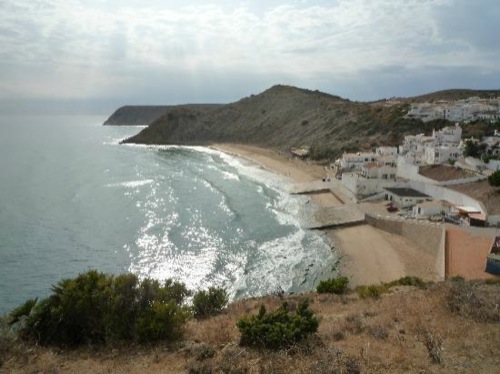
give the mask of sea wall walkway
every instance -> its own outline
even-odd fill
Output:
[[[305,219],[307,229],[324,229],[357,225],[365,223],[365,219],[364,214],[355,203],[353,203],[350,197],[345,195],[338,187],[339,183],[335,180],[325,181],[320,180],[311,182],[296,184],[290,186],[288,192],[292,194],[303,194],[312,195],[325,193],[330,194],[339,202],[338,206],[319,207],[311,212]]]

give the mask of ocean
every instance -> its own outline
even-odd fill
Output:
[[[182,281],[191,289],[206,289],[212,285],[225,287],[232,299],[265,295],[276,291],[295,292],[313,289],[319,280],[333,276],[337,259],[325,237],[319,232],[304,229],[302,219],[307,209],[313,209],[305,197],[287,195],[285,188],[290,181],[271,173],[248,161],[203,147],[155,147],[120,145],[119,141],[140,131],[139,127],[121,127],[101,126],[106,118],[98,116],[0,116],[0,314],[10,310],[29,298],[47,296],[53,284],[64,278],[73,277],[89,269],[113,273],[133,272],[139,276],[159,279],[172,278]]]

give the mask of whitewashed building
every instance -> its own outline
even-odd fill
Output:
[[[425,149],[424,163],[430,165],[434,165],[443,164],[450,161],[455,161],[463,156],[463,149],[458,146],[448,145],[443,145],[439,146],[435,145],[436,146],[429,147]]]
[[[377,147],[375,151],[376,154],[382,157],[393,157],[394,159],[397,157],[398,153],[398,148],[396,147],[380,146],[382,147]]]
[[[396,166],[386,165],[382,162],[372,162],[363,165],[360,172],[360,175],[367,179],[371,179],[394,180],[396,179],[396,174],[397,170]]]
[[[445,214],[450,212],[451,204],[445,201],[441,200],[434,200],[430,201],[426,201],[417,204],[412,208],[413,216],[417,218],[424,217],[429,217],[441,214]]]
[[[494,121],[500,119],[500,98],[487,99],[483,99],[476,97],[471,97],[465,100],[450,101],[440,101],[433,103],[415,103],[411,104],[410,108],[405,118],[412,118],[419,119],[425,122],[438,119],[444,119],[452,121],[460,121],[480,119],[486,119]]]
[[[454,127],[450,126],[437,131],[434,129],[432,136],[438,144],[449,144],[447,143],[455,144],[459,144],[461,141],[462,129],[457,122]]]
[[[366,163],[375,162],[378,157],[376,153],[370,152],[359,152],[357,153],[344,153],[340,161],[340,165],[342,169],[346,171],[361,170],[361,167]]]
[[[462,130],[458,123],[453,127],[446,127],[437,131],[433,131],[432,136],[426,136],[423,134],[405,136],[403,144],[400,147],[400,154],[404,155],[407,162],[417,165],[429,165],[442,164],[449,161],[454,161],[463,156],[463,145],[461,145],[461,140]]]
[[[418,191],[411,188],[403,187],[395,187],[391,188],[385,188],[385,196],[386,200],[392,201],[400,208],[408,208],[420,203],[423,203],[424,201],[432,199],[431,197],[423,193]]]
[[[405,136],[403,144],[400,147],[400,154],[404,155],[407,161],[416,165],[420,165],[425,164],[425,156],[426,148],[433,147],[435,143],[435,139],[431,136],[426,136],[423,134],[419,134],[417,135],[413,135]]]

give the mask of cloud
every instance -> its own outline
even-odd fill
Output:
[[[233,97],[242,85],[248,85],[247,93],[278,82],[294,84],[310,88],[344,87],[346,82],[359,89],[345,91],[358,97],[367,96],[362,87],[378,87],[377,76],[386,77],[385,87],[399,87],[402,76],[410,79],[413,73],[431,86],[436,69],[457,83],[468,83],[452,72],[467,72],[467,76],[485,74],[492,78],[491,84],[500,85],[500,54],[495,25],[500,16],[500,5],[494,0],[480,0],[472,2],[464,0],[399,0],[276,1],[249,1],[237,3],[229,1],[204,2],[156,1],[5,0],[0,2],[0,96],[70,98],[120,97],[153,99],[153,92],[168,99],[181,99],[170,92],[185,92],[184,98],[199,98],[199,92],[206,94],[204,101],[210,101],[210,91],[214,97]]]

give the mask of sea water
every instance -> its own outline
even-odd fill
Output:
[[[120,145],[119,141],[140,131],[138,127],[116,127],[102,126],[105,117],[93,116],[10,117],[2,116],[0,122],[0,312],[6,312],[29,298],[48,296],[52,285],[64,278],[71,277],[90,269],[113,273],[133,272],[139,276],[159,279],[172,278],[182,281],[191,289],[205,289],[212,285],[225,287],[232,299],[268,294],[276,291],[297,292],[314,288],[319,280],[331,276],[337,260],[321,233],[304,229],[301,217],[311,206],[304,197],[290,195],[285,192],[288,181],[273,174],[248,161],[202,147],[155,147]]]

